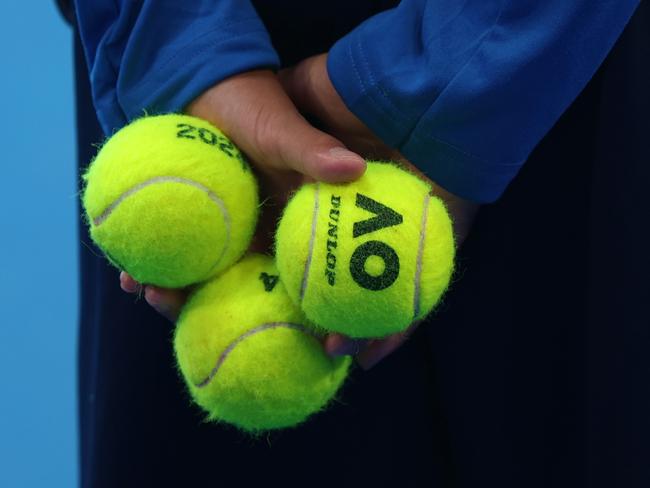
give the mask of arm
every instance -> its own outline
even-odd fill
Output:
[[[283,199],[291,186],[299,183],[303,175],[325,181],[346,181],[358,177],[365,169],[364,159],[345,148],[340,141],[308,124],[286,95],[271,68],[279,63],[263,26],[248,0],[207,0],[178,3],[170,0],[147,0],[136,2],[125,0],[79,0],[76,6],[79,25],[89,67],[94,104],[106,135],[145,113],[183,111],[209,120],[226,132],[249,157],[260,179],[263,200],[279,203],[263,207],[256,244],[261,247],[269,242]],[[185,299],[184,291],[146,287],[144,292],[148,303],[173,321]],[[136,292],[140,286],[123,272],[120,282],[125,291]]]
[[[107,135],[146,112],[155,113],[180,111],[192,100],[216,83],[233,75],[253,69],[278,67],[279,62],[264,26],[250,3],[244,0],[195,0],[189,3],[165,0],[147,0],[135,2],[128,0],[80,0],[75,3],[80,33],[90,72],[93,98],[102,128]]]
[[[373,17],[338,42],[327,55],[312,57],[281,73],[282,82],[297,107],[320,121],[326,129],[361,154],[373,154],[412,163],[432,180],[434,192],[445,200],[453,217],[458,244],[466,237],[477,207],[471,202],[488,202],[497,199],[533,149],[592,76],[616,40],[637,5],[637,0],[598,2],[582,0],[576,2],[515,0],[500,2],[447,2],[443,0],[403,0],[399,7]],[[361,345],[335,334],[326,340],[326,349],[334,354],[357,353],[358,363],[368,368],[400,346],[411,331]]]
[[[332,83],[349,109],[383,142],[399,151],[437,183],[458,196],[478,202],[489,202],[497,199],[536,145],[591,78],[620,34],[638,4],[638,0],[546,0],[518,0],[457,2],[444,0],[403,0],[398,7],[373,17],[338,42],[329,53],[327,66]]]

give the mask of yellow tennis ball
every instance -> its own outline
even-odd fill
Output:
[[[177,288],[205,280],[234,263],[246,250],[254,233],[258,210],[257,184],[249,166],[242,154],[222,132],[204,120],[180,114],[142,117],[120,130],[105,143],[84,175],[85,185],[83,200],[91,236],[113,264],[129,273],[138,281],[163,287]]]
[[[453,269],[455,248],[451,221],[442,201],[431,195],[431,187],[420,178],[391,164],[370,162],[364,175],[356,182],[336,185],[319,182],[303,186],[288,203],[279,224],[276,236],[276,260],[280,275],[293,301],[301,306],[309,320],[326,329],[355,337],[381,337],[404,330],[414,321],[425,317],[440,299],[450,280]]]
[[[210,420],[226,422],[250,433],[294,426],[325,407],[345,379],[350,361],[349,357],[331,358],[325,354],[315,329],[308,326],[304,316],[288,297],[271,258],[252,253],[216,278],[204,284],[192,295],[182,311],[176,329],[174,344],[178,365],[193,398],[207,413]]]

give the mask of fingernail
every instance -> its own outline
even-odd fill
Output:
[[[329,150],[329,155],[337,159],[342,160],[359,161],[357,162],[365,163],[365,161],[357,154],[345,148],[341,147],[334,147]]]
[[[120,282],[120,286],[122,290],[128,293],[134,293],[139,291],[140,284],[135,281],[124,272],[122,271],[119,277]]]
[[[154,288],[150,286],[146,286],[144,294],[145,299],[150,306],[156,308],[160,306],[160,300],[161,296],[159,292]]]
[[[153,294],[145,295],[145,298],[148,304],[157,312],[167,318],[171,320],[172,315],[172,311],[171,307],[167,304],[162,302],[161,298],[159,293],[155,292]]]

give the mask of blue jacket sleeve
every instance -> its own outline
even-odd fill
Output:
[[[638,0],[468,0],[403,0],[398,7],[374,16],[335,44],[328,56],[328,71],[335,87],[349,108],[385,142],[399,150],[436,182],[457,195],[479,202],[489,202],[497,199],[536,145],[588,82],[611,48],[638,4]]]
[[[257,68],[278,66],[279,61],[262,22],[248,0],[194,0],[190,1],[166,0],[76,0],[77,21],[89,68],[93,99],[99,120],[105,133],[109,135],[132,119],[146,112],[153,113],[179,111],[203,91],[217,82],[237,73]]]

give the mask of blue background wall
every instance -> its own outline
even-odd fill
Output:
[[[71,30],[59,15],[54,1],[32,2],[10,0],[2,3],[2,27],[0,31],[0,47],[2,51],[0,136],[2,167],[0,184],[0,487],[75,487],[77,482],[76,387],[75,373],[78,291],[77,276],[76,182]]]

